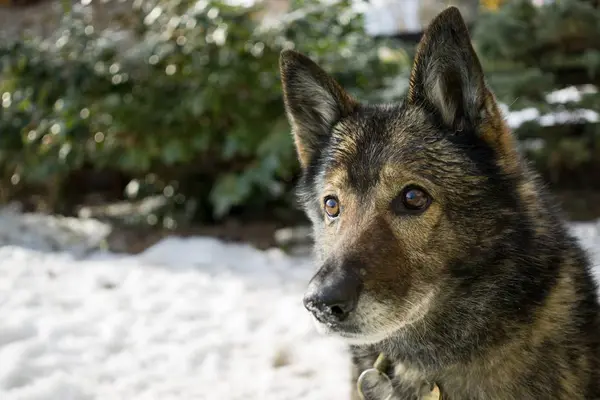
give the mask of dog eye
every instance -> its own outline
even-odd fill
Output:
[[[421,189],[417,187],[409,187],[404,189],[402,195],[402,200],[403,204],[407,209],[414,210],[419,210],[423,209],[428,206],[430,199],[426,192]]]
[[[431,198],[424,189],[414,186],[409,186],[404,188],[400,195],[393,201],[393,205],[394,211],[398,213],[415,212],[422,212],[431,204]]]
[[[332,196],[329,196],[324,199],[324,208],[326,213],[330,218],[334,218],[338,216],[340,212],[339,202],[336,198]]]

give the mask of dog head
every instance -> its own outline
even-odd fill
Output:
[[[357,344],[378,342],[421,319],[443,296],[444,287],[460,277],[457,271],[478,248],[493,240],[495,230],[502,225],[505,212],[514,209],[514,177],[518,175],[520,162],[513,136],[506,127],[493,95],[486,85],[481,65],[471,44],[467,28],[458,9],[450,6],[432,21],[419,44],[410,79],[408,94],[402,105],[365,105],[348,95],[338,83],[311,60],[295,51],[282,51],[280,63],[285,104],[302,170],[300,196],[314,229],[315,247],[319,268],[309,285],[303,301],[324,331],[337,334]]]

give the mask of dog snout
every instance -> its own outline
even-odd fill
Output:
[[[303,300],[305,307],[320,321],[326,323],[336,323],[345,320],[356,307],[358,300],[361,284],[360,280],[355,274],[347,272],[334,270],[323,273],[318,273],[311,281]]]

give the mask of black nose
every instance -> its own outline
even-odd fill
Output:
[[[320,321],[326,323],[334,323],[344,321],[356,307],[361,284],[360,281],[354,274],[334,271],[319,271],[311,281],[303,300],[305,307]]]

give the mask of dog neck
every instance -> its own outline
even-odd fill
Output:
[[[356,385],[359,396],[361,400],[390,400],[394,398],[395,392],[393,381],[395,375],[395,371],[390,374],[391,363],[384,353],[380,353],[373,364],[372,368],[366,369],[359,375]],[[420,400],[443,400],[443,397],[437,384],[428,382],[424,382],[418,390]]]

